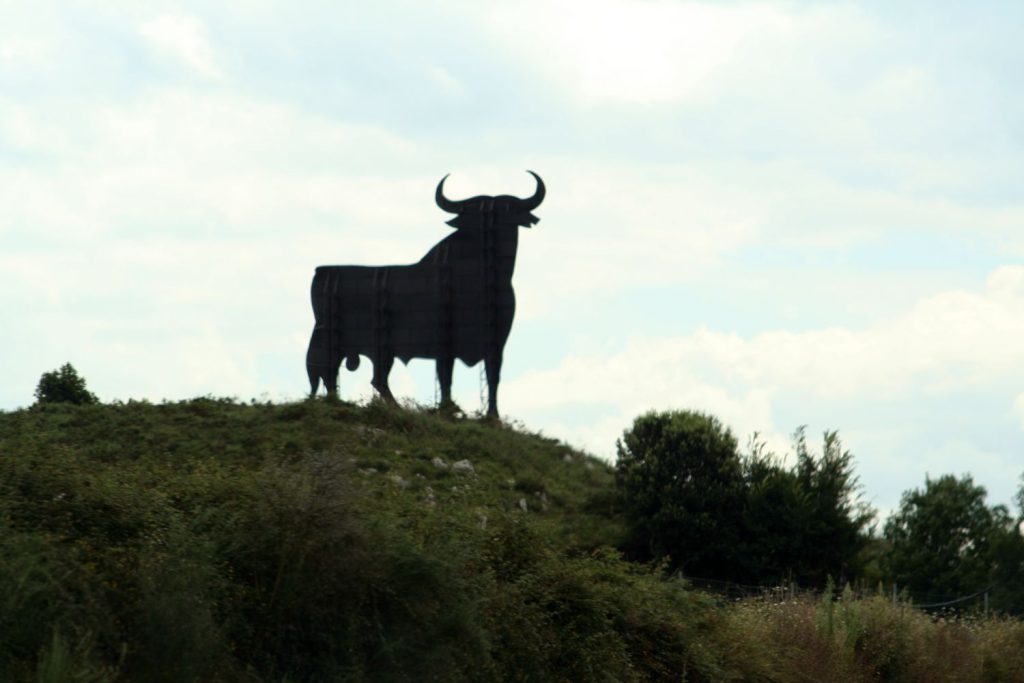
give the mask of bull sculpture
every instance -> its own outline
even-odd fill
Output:
[[[338,372],[343,359],[350,372],[358,368],[360,354],[369,357],[373,366],[372,386],[385,401],[395,402],[387,382],[395,357],[407,363],[414,358],[435,359],[442,406],[450,406],[454,362],[457,358],[469,366],[484,361],[488,390],[488,417],[498,417],[497,394],[504,347],[511,329],[515,306],[512,278],[517,250],[518,229],[534,225],[540,220],[531,213],[544,199],[545,187],[540,177],[528,170],[537,183],[534,195],[526,199],[505,195],[453,200],[444,196],[445,175],[438,184],[434,198],[440,209],[457,215],[446,223],[456,231],[436,244],[419,262],[408,265],[372,266],[317,266],[310,290],[315,321],[306,361],[312,396],[316,394],[322,379],[330,395],[336,393]]]

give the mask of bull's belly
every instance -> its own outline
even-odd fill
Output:
[[[345,358],[360,355],[372,357],[381,352],[406,362],[414,358],[434,359],[450,355],[472,366],[486,357],[489,348],[503,347],[508,335],[508,330],[490,328],[484,325],[453,326],[449,331],[433,328],[384,327],[379,329],[373,326],[339,327],[324,326],[316,328],[326,334],[325,342],[334,350],[337,357]]]
[[[514,293],[509,285],[488,293],[461,283],[447,294],[437,286],[429,271],[395,269],[382,290],[379,269],[340,267],[319,267],[312,288],[312,301],[316,322],[314,337],[322,353],[317,358],[352,358],[359,355],[373,357],[380,353],[408,362],[414,358],[438,358],[450,355],[472,365],[483,359],[490,349],[503,347],[510,331],[515,307]]]

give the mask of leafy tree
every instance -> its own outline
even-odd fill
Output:
[[[990,591],[991,605],[998,610],[1015,614],[1024,614],[1024,538],[1021,534],[1020,528],[1021,520],[1010,517],[1005,508],[1000,505],[992,509],[996,528],[992,536],[990,554]]]
[[[1014,499],[1018,510],[1018,517],[1017,519],[1018,523],[1024,523],[1024,474],[1022,474],[1020,478],[1020,484]]]
[[[778,457],[765,451],[764,443],[758,443],[756,433],[752,441],[750,454],[743,460],[746,491],[742,520],[744,543],[741,559],[745,581],[759,583],[775,583],[795,578],[794,574],[802,554],[802,536],[807,524],[810,507],[809,498],[795,472],[784,467]]]
[[[843,449],[837,431],[824,432],[821,456],[816,459],[807,447],[802,427],[796,432],[797,476],[807,494],[810,514],[804,533],[805,545],[801,568],[805,578],[819,584],[824,582],[829,574],[838,578],[841,583],[855,574],[857,557],[868,541],[865,530],[874,518],[874,511],[859,498],[859,482],[853,472],[853,458],[851,453]]]
[[[956,596],[972,593],[988,586],[993,577],[994,557],[998,549],[1009,550],[1004,546],[1010,528],[1014,526],[1004,505],[990,508],[985,504],[986,490],[975,483],[968,474],[959,479],[951,475],[945,475],[937,479],[926,479],[924,490],[916,489],[903,493],[900,509],[885,523],[884,535],[892,544],[888,559],[891,578],[914,593]]]
[[[74,367],[70,363],[66,363],[58,370],[44,373],[41,377],[34,394],[38,404],[55,403],[94,404],[99,402],[97,397],[87,389],[85,379],[79,376]]]
[[[1017,507],[1017,516],[1013,518],[1005,507],[999,505],[992,509],[997,530],[993,535],[990,556],[991,603],[996,609],[1015,614],[1024,614],[1024,536],[1021,531],[1024,524],[1024,475],[1015,497],[1015,503]]]
[[[867,541],[866,529],[874,516],[874,511],[860,500],[858,483],[853,471],[852,454],[843,450],[837,431],[825,432],[821,456],[816,458],[807,445],[804,428],[800,427],[794,435],[796,462],[792,468],[785,469],[777,457],[765,451],[764,444],[752,439],[751,454],[744,459],[746,491],[743,519],[745,546],[742,558],[747,580],[763,583],[791,579],[806,585],[823,585],[829,575],[843,583],[859,573],[859,557]]]
[[[743,496],[742,468],[735,438],[715,417],[694,411],[648,412],[638,417],[617,443],[616,482],[632,532],[630,551],[633,556],[646,559],[670,558],[670,566],[698,576],[733,577]]]

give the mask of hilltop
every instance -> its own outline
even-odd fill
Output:
[[[707,680],[935,680],[936,672],[957,672],[957,680],[1022,680],[1024,629],[1014,620],[942,625],[878,599],[729,605],[664,577],[658,568],[626,563],[614,549],[626,532],[617,515],[613,471],[606,463],[544,436],[498,423],[441,416],[430,410],[321,401],[277,404],[204,398],[165,404],[50,405],[0,414],[0,672],[2,680],[290,681],[323,680]]]
[[[363,406],[343,402],[309,401],[288,404],[240,403],[232,399],[199,398],[178,403],[131,402],[126,404],[83,406],[57,404],[0,415],[0,442],[6,449],[46,459],[56,452],[75,465],[93,467],[97,473],[112,469],[127,473],[144,468],[172,478],[213,466],[240,471],[307,465],[311,462],[329,463],[359,484],[363,508],[393,508],[403,514],[443,515],[471,513],[480,520],[512,512],[528,513],[563,545],[583,547],[614,543],[619,529],[611,517],[598,511],[604,500],[607,509],[614,473],[607,463],[545,436],[486,420],[445,418],[425,409],[398,409],[376,401]]]

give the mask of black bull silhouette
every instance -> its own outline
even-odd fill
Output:
[[[317,266],[310,290],[315,323],[307,354],[307,371],[314,396],[322,379],[329,393],[336,393],[338,371],[344,359],[349,370],[357,369],[362,354],[373,362],[373,386],[385,401],[395,402],[387,382],[395,357],[406,363],[413,358],[435,359],[442,405],[450,405],[454,360],[462,360],[468,367],[484,360],[488,389],[488,416],[497,417],[497,393],[504,348],[514,317],[515,297],[511,281],[516,257],[519,227],[530,227],[540,220],[531,213],[544,199],[545,187],[540,177],[528,170],[537,182],[534,196],[525,199],[507,195],[475,197],[457,201],[444,197],[444,177],[438,184],[435,197],[438,207],[457,216],[446,223],[457,230],[434,246],[419,262],[409,265],[371,266]]]

